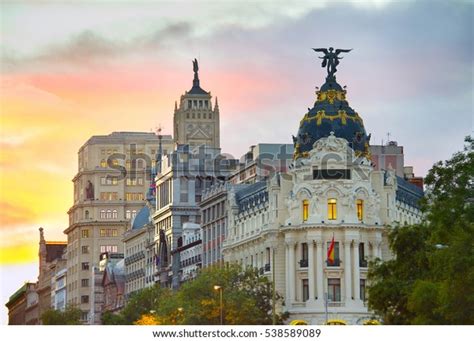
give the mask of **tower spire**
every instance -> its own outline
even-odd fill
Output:
[[[214,107],[214,111],[219,111],[218,99],[217,95],[216,98]]]

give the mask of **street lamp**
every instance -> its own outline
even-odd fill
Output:
[[[215,290],[219,291],[220,297],[220,324],[223,325],[223,287],[218,285],[214,285],[214,290]]]

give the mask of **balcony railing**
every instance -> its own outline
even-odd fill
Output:
[[[266,263],[264,268],[265,272],[269,272],[271,268],[270,265],[270,263]]]
[[[336,259],[332,262],[331,263],[328,259],[326,262],[328,267],[339,267],[341,262],[340,259]]]
[[[359,262],[359,266],[362,268],[366,268],[368,267],[368,263],[367,260],[363,259],[360,259]]]
[[[301,259],[299,262],[300,267],[303,268],[307,268],[308,266],[308,259]]]

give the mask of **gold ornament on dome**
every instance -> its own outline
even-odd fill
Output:
[[[320,102],[327,100],[330,104],[334,104],[334,100],[336,99],[340,101],[345,101],[346,99],[346,91],[341,91],[333,89],[329,89],[331,90],[323,91],[318,91],[317,94],[317,101],[322,101]]]
[[[318,126],[322,124],[322,120],[325,119],[332,121],[336,119],[340,119],[342,124],[345,125],[347,124],[347,120],[349,119],[355,122],[357,121],[361,124],[363,123],[362,120],[357,113],[354,113],[354,115],[348,115],[346,111],[344,110],[339,110],[337,114],[333,115],[329,115],[323,110],[319,110],[315,116],[311,117],[309,117],[307,112],[300,122],[300,127],[304,124],[302,123],[308,122],[308,123],[312,120],[316,120],[316,123]]]

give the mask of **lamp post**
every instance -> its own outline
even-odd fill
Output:
[[[218,285],[214,285],[214,290],[220,291],[219,292],[220,298],[220,324],[223,325],[223,287]]]

